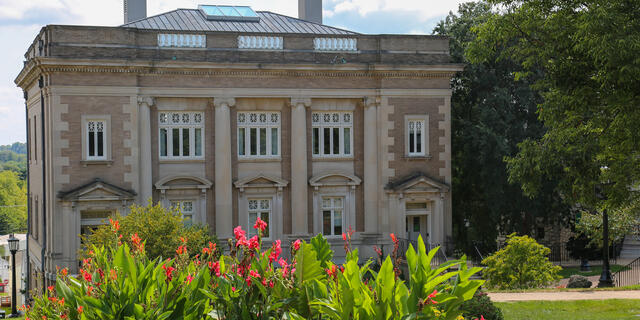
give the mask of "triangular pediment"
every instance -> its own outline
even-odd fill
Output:
[[[239,180],[234,183],[235,187],[241,189],[241,192],[245,188],[258,188],[271,187],[282,188],[288,186],[288,181],[285,180],[278,177],[263,175],[262,174],[255,176],[249,177]]]
[[[106,182],[100,179],[96,179],[91,182],[71,190],[64,192],[60,192],[58,196],[61,200],[70,201],[104,200],[125,200],[132,199],[136,196],[135,192]]]
[[[361,179],[354,175],[344,173],[336,172],[330,172],[328,173],[324,173],[314,176],[309,180],[309,184],[314,187],[333,186],[355,186],[360,185]]]
[[[385,188],[390,191],[401,192],[448,192],[450,188],[447,184],[441,182],[429,177],[425,174],[419,173],[406,177],[406,178],[393,183],[389,183]]]

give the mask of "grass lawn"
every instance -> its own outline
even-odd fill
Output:
[[[550,320],[635,320],[640,319],[640,300],[623,300],[614,299],[610,300],[591,300],[569,301],[537,301],[515,302],[508,302],[494,303],[502,310],[505,320],[537,320],[539,319]]]
[[[591,266],[591,271],[587,272],[581,272],[579,267],[570,267],[564,268],[558,273],[564,278],[568,278],[572,275],[577,275],[575,274],[586,276],[594,276],[602,274],[602,266]],[[615,264],[610,266],[611,268],[611,273],[617,272],[625,268],[625,266],[617,265]]]

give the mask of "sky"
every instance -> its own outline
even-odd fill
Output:
[[[25,52],[41,28],[48,24],[115,26],[123,24],[123,0],[0,0],[0,61],[4,61],[0,65],[0,145],[10,144],[17,141],[24,142],[26,138],[25,129],[24,103],[22,91],[13,82],[22,68]],[[369,34],[395,34],[399,33],[420,34],[431,34],[435,25],[451,11],[456,11],[462,0],[323,0],[323,20],[324,24]],[[249,5],[257,11],[264,10],[297,17],[297,0],[147,0],[147,16],[154,15],[180,8],[197,8],[198,4],[216,4]]]

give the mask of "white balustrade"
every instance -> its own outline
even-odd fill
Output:
[[[357,39],[353,38],[314,38],[314,49],[318,51],[357,51]]]
[[[238,49],[250,49],[273,50],[279,50],[283,49],[283,38],[274,36],[238,36]]]
[[[198,48],[202,48],[206,47],[206,35],[186,34],[158,34],[157,38],[159,47],[179,47]]]

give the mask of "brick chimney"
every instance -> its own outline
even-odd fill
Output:
[[[322,24],[322,0],[298,0],[298,5],[299,17],[300,19],[320,24]]]
[[[124,8],[124,24],[137,20],[142,19],[147,17],[146,4],[146,0],[123,0]]]

